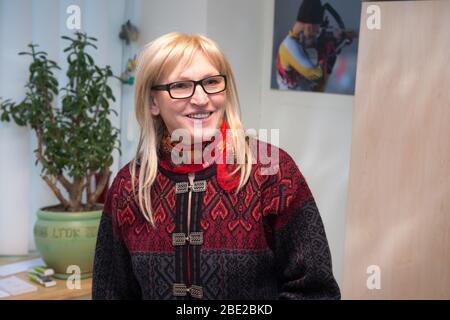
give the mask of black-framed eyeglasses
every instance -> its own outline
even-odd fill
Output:
[[[227,79],[225,75],[215,75],[196,81],[192,80],[188,80],[178,81],[167,84],[156,85],[151,87],[152,90],[168,91],[171,98],[176,99],[183,99],[192,97],[194,95],[197,85],[200,85],[203,89],[205,93],[209,94],[213,94],[221,92],[226,90],[227,84]]]

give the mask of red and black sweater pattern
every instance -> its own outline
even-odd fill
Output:
[[[265,165],[254,163],[248,183],[237,194],[226,192],[220,188],[216,178],[216,164],[196,173],[195,181],[206,181],[206,190],[192,193],[191,207],[190,232],[201,233],[202,239],[200,244],[187,241],[181,245],[174,245],[173,233],[187,233],[187,215],[188,193],[176,193],[176,183],[189,181],[187,174],[179,174],[167,171],[159,166],[157,176],[151,190],[152,205],[156,226],[154,230],[140,212],[137,197],[133,197],[128,163],[118,173],[108,191],[99,228],[95,255],[93,281],[93,299],[279,299],[340,299],[340,291],[332,272],[331,256],[323,224],[318,209],[308,185],[293,159],[283,149],[279,149],[278,173],[270,175],[262,174]],[[184,295],[175,294],[174,284],[184,286]]]

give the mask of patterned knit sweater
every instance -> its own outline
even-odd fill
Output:
[[[254,163],[249,181],[238,194],[226,192],[218,185],[216,177],[217,164],[196,173],[191,198],[190,234],[187,234],[188,176],[167,171],[160,166],[151,193],[156,229],[152,228],[140,212],[137,199],[132,194],[129,164],[125,165],[118,173],[108,191],[100,224],[95,256],[93,282],[93,299],[100,299],[282,299],[340,299],[340,291],[332,272],[331,257],[322,221],[318,209],[308,185],[293,159],[283,149],[278,149],[279,154],[278,173],[271,175],[262,175],[263,164]]]

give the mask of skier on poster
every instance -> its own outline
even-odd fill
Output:
[[[340,17],[330,4],[322,5],[321,0],[304,0],[299,9],[296,20],[285,38],[280,45],[278,51],[276,58],[276,77],[279,89],[299,90],[308,91],[316,91],[323,92],[329,77],[332,71],[338,55],[343,46],[349,45],[356,36],[356,33],[345,31],[345,27]],[[339,27],[337,32],[329,27],[329,22],[328,17],[324,17],[326,10],[330,13],[337,23]],[[315,60],[311,55],[311,50],[315,50],[317,57]]]

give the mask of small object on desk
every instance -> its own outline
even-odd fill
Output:
[[[0,290],[4,291],[13,296],[26,293],[37,291],[37,287],[28,283],[25,281],[13,276],[10,277],[6,278],[0,280]]]
[[[37,266],[30,268],[29,272],[37,273],[38,274],[42,276],[50,276],[54,275],[54,270],[51,268],[46,267],[48,266]]]
[[[56,284],[56,282],[54,280],[47,276],[44,276],[40,274],[32,272],[28,272],[27,275],[30,280],[35,282],[45,287],[49,287],[57,285]]]

